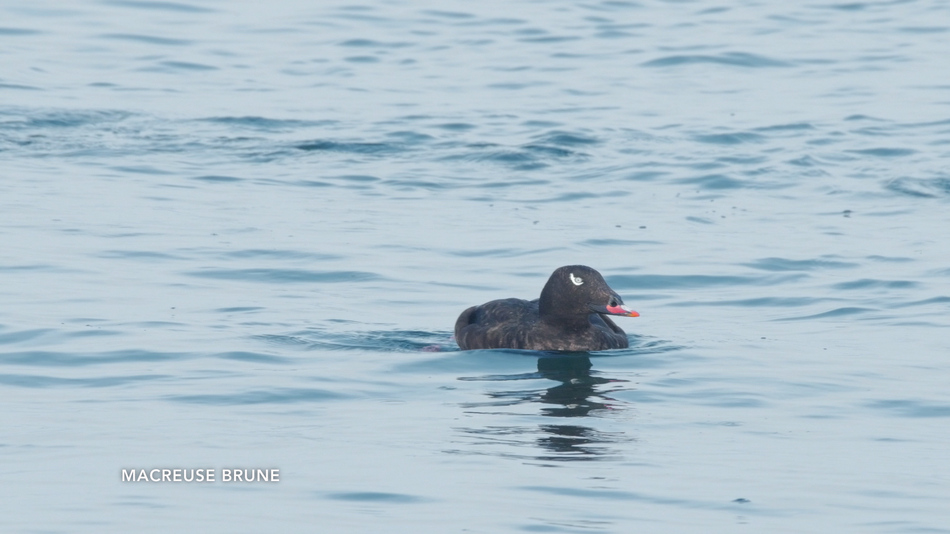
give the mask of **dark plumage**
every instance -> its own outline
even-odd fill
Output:
[[[550,277],[542,291],[539,299],[529,301],[513,298],[496,300],[466,309],[459,317],[455,326],[456,340],[462,350],[503,348],[537,350],[578,351],[594,351],[628,347],[627,335],[607,315],[615,315],[637,317],[638,313],[625,307],[619,295],[610,288],[599,273],[590,267],[574,265],[558,268]]]

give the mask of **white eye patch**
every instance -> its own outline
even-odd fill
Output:
[[[569,275],[571,280],[574,285],[579,286],[583,284],[584,282],[582,278],[580,277],[575,277],[572,272]]]

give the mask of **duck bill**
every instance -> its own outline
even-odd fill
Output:
[[[618,316],[639,317],[639,313],[630,309],[623,305],[617,305],[615,306],[591,306],[592,311],[599,313]]]

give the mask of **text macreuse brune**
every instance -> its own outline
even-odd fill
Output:
[[[122,469],[122,482],[250,482],[279,482],[279,469],[221,469],[219,478],[217,469],[169,468],[155,468],[151,469]]]

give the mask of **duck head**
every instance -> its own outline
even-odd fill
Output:
[[[580,265],[559,267],[551,276],[542,290],[539,302],[539,312],[542,319],[546,317],[586,317],[591,313],[621,316],[638,317],[638,313],[626,307],[618,294],[609,287],[599,272],[589,267]]]

